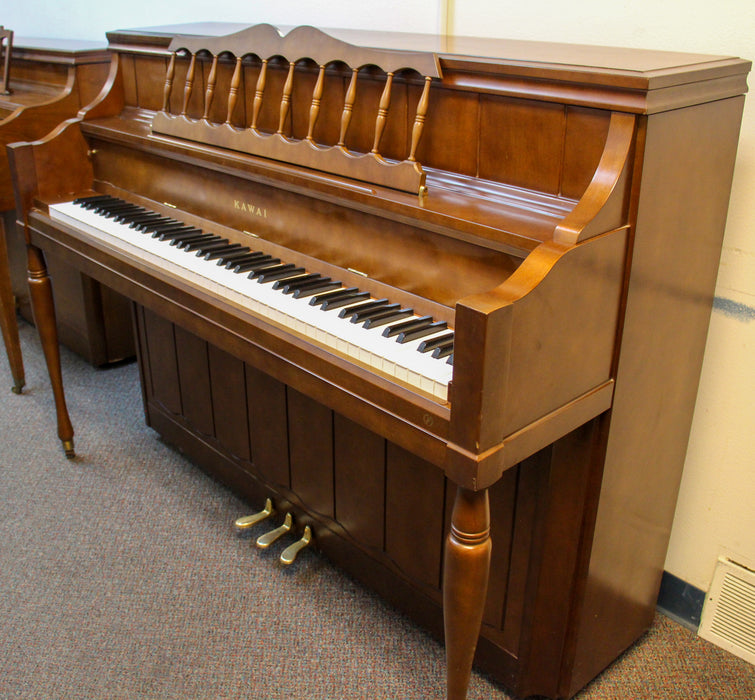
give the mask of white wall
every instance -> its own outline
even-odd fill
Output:
[[[750,0],[622,0],[610,4],[602,0],[580,0],[570,3],[542,0],[389,0],[378,2],[288,0],[284,3],[238,3],[231,0],[215,0],[207,12],[208,3],[195,0],[154,1],[138,0],[115,5],[97,0],[71,0],[67,3],[38,0],[27,0],[2,9],[0,21],[21,36],[103,39],[106,30],[192,21],[268,22],[281,25],[312,24],[316,26],[435,32],[447,25],[451,33],[637,47],[731,55],[755,59],[755,4]],[[755,287],[755,97],[750,97],[746,104],[728,223],[717,288],[717,307],[713,314],[698,401],[666,568],[671,573],[702,590],[708,589],[716,559],[722,553],[755,570]]]

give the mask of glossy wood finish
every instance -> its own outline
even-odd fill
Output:
[[[427,193],[420,195],[151,131],[152,117],[166,105],[191,119],[226,121],[234,128],[257,128],[339,143],[348,103],[348,134],[364,153],[374,148],[375,114],[385,108],[386,81],[369,79],[361,101],[350,97],[351,72],[232,59],[171,61],[172,37],[203,30],[112,32],[114,63],[107,87],[90,109],[41,142],[11,148],[19,212],[32,246],[54,254],[135,301],[146,416],[153,427],[254,503],[269,496],[315,532],[317,547],[446,640],[449,698],[464,698],[473,658],[518,695],[571,696],[644,631],[652,613],[689,426],[731,176],[748,62],[735,59],[465,40],[454,42],[465,50],[455,56],[419,38],[411,47],[434,51],[442,78],[391,89],[391,106],[379,128],[381,154],[415,153],[426,172]],[[47,204],[90,191],[109,192],[209,229],[254,246],[429,312],[455,328],[454,377],[445,403],[246,311],[221,295],[192,287],[181,277],[121,253],[48,215]],[[52,337],[45,338],[60,417],[66,415]],[[422,140],[413,146],[416,113],[427,97]],[[403,51],[400,37],[384,36],[385,47]],[[463,139],[448,131],[451,123],[468,125]],[[674,411],[662,411],[670,391],[679,402]],[[48,296],[38,295],[45,314],[53,313]],[[72,165],[63,178],[54,166],[64,161]],[[639,472],[655,485],[651,498]],[[217,93],[234,95],[218,108]],[[516,58],[527,47],[532,59]]]

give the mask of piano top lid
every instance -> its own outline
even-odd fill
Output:
[[[704,71],[706,79],[727,75],[748,73],[752,62],[737,57],[632,48],[481,37],[455,36],[331,28],[321,28],[331,36],[354,45],[376,49],[429,52],[436,54],[442,63],[485,71],[506,66],[522,75],[555,77],[559,74],[590,76],[614,76],[610,84],[643,89],[652,89],[688,82],[690,75]],[[191,23],[117,30],[106,34],[112,48],[119,44],[148,44],[167,47],[174,36],[221,36],[237,32],[251,25],[232,22],[195,22]],[[281,26],[278,30],[284,35],[294,28]]]
[[[91,41],[54,38],[14,37],[12,51],[12,60],[27,60],[31,61],[77,65],[81,64],[107,62],[111,59],[106,42],[100,41]]]

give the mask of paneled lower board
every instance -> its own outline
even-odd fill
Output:
[[[139,306],[136,310],[141,375],[147,422],[169,442],[249,502],[250,512],[261,509],[266,497],[274,500],[278,524],[287,510],[294,514],[296,540],[306,524],[313,528],[315,545],[332,561],[438,636],[442,637],[441,585],[444,544],[455,490],[442,469],[304,395]],[[569,584],[576,566],[582,507],[592,446],[592,428],[585,427],[505,473],[490,490],[493,549],[490,579],[478,657],[480,666],[510,687],[516,687],[522,657],[541,647],[546,646],[555,669],[560,663],[572,594]],[[531,631],[532,620],[540,616],[551,624],[546,632]]]

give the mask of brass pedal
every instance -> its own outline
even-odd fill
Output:
[[[256,541],[257,546],[263,549],[268,547],[291,530],[293,526],[293,518],[290,512],[286,514],[283,524],[277,528],[267,533],[260,536]]]
[[[284,565],[289,565],[294,562],[299,552],[311,544],[312,540],[312,532],[310,526],[305,526],[303,535],[301,539],[287,547],[280,555],[280,562]]]
[[[238,518],[234,523],[237,530],[242,531],[246,530],[269,517],[275,512],[271,499],[267,497],[263,510],[256,513]]]

